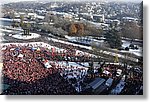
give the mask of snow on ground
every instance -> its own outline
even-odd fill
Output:
[[[128,51],[138,56],[142,56],[143,55],[142,52],[142,48],[140,46],[138,50],[133,50],[131,49]]]
[[[48,38],[48,40],[52,40],[52,41],[61,43],[69,45],[78,46],[82,48],[87,48],[85,49],[91,50],[93,48],[91,47],[81,45],[68,42],[56,39],[52,38]]]
[[[10,33],[14,31],[11,30],[3,29],[0,28],[0,32],[6,32]]]
[[[15,32],[17,33],[19,31],[23,31],[23,29],[19,27],[15,28],[17,27],[13,28],[12,26],[5,26],[5,28],[1,28],[4,26],[0,26],[0,31],[2,32],[6,32],[10,33]]]
[[[70,45],[77,46],[82,47],[80,48],[85,48],[89,50],[92,50],[92,47],[90,47],[82,45],[72,43],[56,39],[52,38],[48,38],[48,40],[51,40],[55,42],[58,42]],[[29,39],[36,38],[40,37],[40,35],[35,33],[32,33],[32,36],[28,36],[16,35],[18,34],[11,36],[18,39]],[[138,46],[139,49],[138,50],[134,50],[130,49],[129,51],[123,51],[123,50],[120,52],[127,52],[132,53],[138,56],[142,56],[142,48]],[[84,42],[86,44],[91,44],[93,42],[95,42],[97,45],[104,42],[104,40],[98,40],[90,38],[91,39],[90,43],[89,40],[88,43],[85,39]],[[128,41],[122,40],[123,44],[122,43],[122,47],[124,47],[124,48],[130,45],[130,42]],[[78,38],[74,37],[65,36],[66,38],[72,41],[76,41],[77,39]],[[0,30],[2,31],[9,32],[13,32],[11,30],[1,29]],[[23,30],[19,28],[17,30],[21,31]],[[107,52],[107,54],[111,54],[109,53]],[[10,28],[12,29],[13,29],[15,28]],[[7,27],[9,28],[11,27]],[[16,31],[16,28],[15,29]]]
[[[98,40],[91,38],[89,39],[91,39],[90,42],[88,42],[85,40],[81,41],[76,39],[79,39],[77,37],[73,37],[65,36],[69,41],[81,42],[87,44],[91,44],[92,42],[96,44],[96,45],[100,45],[105,41],[103,40]],[[129,49],[129,51],[125,51],[123,50],[119,52],[125,52],[132,53],[138,56],[142,56],[142,48],[137,45],[139,49],[137,50]],[[128,41],[122,40],[123,44],[122,43],[122,47],[126,48],[124,47],[129,47],[130,44],[132,44]],[[103,52],[106,54],[110,54],[114,56],[117,54],[111,52],[105,51]],[[118,56],[118,57],[122,57],[119,53]],[[83,45],[82,44],[82,46],[83,46]]]
[[[8,41],[2,37],[0,37],[0,41]]]
[[[9,29],[17,31],[22,31],[24,30],[20,27],[16,27],[14,28],[11,26],[5,26],[6,29]]]
[[[130,38],[120,37],[123,39],[129,40],[133,40]],[[134,39],[135,41],[139,41],[142,42],[143,40],[138,39]]]
[[[28,43],[2,43],[1,46],[5,46],[3,45],[10,46],[8,45],[13,44],[19,46],[27,46],[28,45],[34,47],[42,47],[46,48],[50,50],[53,48],[57,49],[55,50],[59,52],[60,51],[64,51],[65,49],[60,48],[53,46],[50,45],[46,43],[42,42],[30,42]]]
[[[42,36],[36,33],[29,33],[32,35],[22,35],[22,33],[19,34],[12,35],[12,37],[19,39],[25,39],[26,40],[36,38],[40,38],[38,37]]]
[[[91,44],[95,42],[96,43],[103,43],[105,41],[103,40],[99,40],[93,39],[93,37],[92,36],[82,37],[71,37],[66,35],[65,38],[66,38],[70,41],[81,42],[79,43]],[[102,36],[102,38],[103,38],[103,37]]]
[[[58,42],[70,45],[77,46],[82,47],[80,48],[85,48],[89,50],[92,50],[92,47],[88,47],[83,45],[80,45],[68,42],[60,40],[59,40],[52,38],[48,38],[50,39],[55,42],[55,41]],[[104,54],[108,54],[113,56],[117,56],[116,55],[121,58],[125,58],[125,56],[120,54],[118,54],[111,52],[107,51],[103,51]],[[138,62],[138,59],[130,57],[127,58],[133,61]],[[89,54],[92,55],[93,57],[93,54]],[[95,54],[94,56],[96,56]],[[101,50],[100,51],[101,53]],[[81,52],[82,52],[82,51],[81,50]],[[83,53],[84,53],[84,52],[83,51]]]
[[[139,49],[137,50],[129,49],[129,51],[125,51],[123,50],[120,52],[125,52],[132,53],[138,56],[142,56],[142,47],[140,47],[137,45]],[[82,41],[82,43],[89,44],[93,43],[92,42],[96,44],[96,45],[100,45],[105,41],[103,40],[98,40],[91,38],[89,39],[91,39],[90,42],[86,42],[86,40],[84,41]],[[122,47],[126,48],[124,47],[129,47],[130,44],[132,44],[128,41],[122,40],[123,44],[122,43]],[[65,36],[68,40],[78,42],[80,41],[77,41],[77,37],[73,37]],[[106,51],[103,52],[106,54],[109,54],[114,55],[116,54]],[[122,57],[119,53],[118,56],[118,57]]]
[[[123,42],[122,47],[125,47],[123,48],[128,47],[130,46],[128,45],[132,44],[128,41],[122,40],[122,44]]]
[[[12,21],[10,22],[15,21],[21,22],[20,21],[20,19],[12,19],[4,18],[0,18],[0,20],[5,21]]]
[[[137,46],[139,49],[138,50],[134,49],[129,49],[129,51],[125,51],[123,50],[119,52],[127,52],[132,53],[138,56],[142,56],[142,47],[141,47],[137,45]],[[128,41],[122,40],[123,44],[122,43],[122,47],[126,48],[124,47],[129,47],[130,44],[132,44]]]
[[[131,57],[129,57],[119,54],[112,52],[107,51],[103,51],[104,54],[110,55],[116,57],[114,56],[118,56],[118,58],[125,58],[126,57],[126,58],[135,62],[138,62],[138,59]],[[100,51],[101,53],[101,50]]]
[[[88,50],[92,50],[92,47],[88,46],[87,46],[76,44],[69,42],[57,39],[53,38],[47,38],[48,40],[52,40],[52,41],[61,43],[69,45],[77,46],[81,48],[84,48]],[[33,34],[31,36],[27,36],[25,37],[21,35],[13,35],[14,38],[23,39],[30,39],[40,37],[40,35],[35,33],[31,33]],[[131,49],[127,52],[132,53],[138,56],[142,56],[142,48],[139,47],[139,50],[131,50]],[[118,57],[120,57],[124,58],[126,57],[120,54],[118,54],[111,52],[105,51],[102,53],[107,54],[115,56],[118,55]],[[124,47],[129,46],[130,42],[128,41],[123,40],[123,45],[122,46]],[[136,62],[138,61],[138,59],[132,58],[131,57],[129,58]],[[103,41],[98,40],[98,42],[95,38],[94,41],[100,43],[104,41],[102,40]],[[10,31],[12,30],[8,30],[2,29],[5,31]],[[85,52],[80,51],[83,53]],[[90,54],[90,55],[94,56],[91,54]],[[124,52],[123,50],[122,52]]]
[[[65,38],[67,38],[69,41],[82,43],[87,44],[91,44],[93,41],[94,40],[90,37],[71,37],[66,35]]]
[[[104,40],[99,40],[93,39],[94,42],[103,43],[104,43]]]
[[[81,66],[84,65],[88,65],[88,62],[85,62],[81,65],[79,65],[79,64],[75,62],[71,62],[61,61],[53,62],[55,61],[50,61],[50,63],[54,63],[56,66],[61,65],[59,66],[63,67],[67,68],[65,67],[72,68],[70,67],[77,68],[81,68],[88,69],[87,66]]]
[[[135,54],[137,56],[141,56],[139,57],[143,56],[142,49],[143,48],[139,48],[138,50],[129,49],[129,51],[125,51],[123,50],[119,52],[127,52]]]

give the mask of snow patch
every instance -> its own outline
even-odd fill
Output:
[[[19,34],[16,34],[11,36],[18,39],[22,39],[26,40],[31,39],[38,38],[42,35],[40,35],[36,33],[29,33],[32,35],[22,35],[22,33]]]

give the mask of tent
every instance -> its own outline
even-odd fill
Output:
[[[21,54],[19,54],[18,57],[22,58],[24,56]]]
[[[51,68],[52,67],[47,60],[45,60],[44,65],[46,68]]]
[[[37,51],[41,51],[41,50],[38,46]]]
[[[15,50],[15,48],[11,48],[10,51]]]
[[[110,72],[106,70],[104,70],[103,73],[108,75]]]

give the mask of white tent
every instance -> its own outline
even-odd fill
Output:
[[[15,50],[15,48],[11,48],[10,51]]]
[[[45,62],[44,65],[46,68],[51,68],[52,66],[48,63],[50,62]]]
[[[19,54],[18,57],[22,58],[24,56],[21,54]]]
[[[103,73],[108,75],[110,72],[106,70],[104,70]]]

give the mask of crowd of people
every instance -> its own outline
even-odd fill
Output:
[[[4,51],[3,49],[3,71],[2,71],[5,76],[7,76],[11,79],[16,79],[21,81],[32,82],[34,81],[45,77],[49,74],[50,74],[54,73],[55,69],[48,69],[46,70],[44,69],[42,64],[37,61],[39,60],[35,59],[39,56],[43,57],[45,56],[41,54],[37,52],[38,53],[35,53],[26,46],[19,46],[21,47],[14,45],[9,45],[9,47],[8,45]],[[20,54],[24,55],[21,57],[19,57]]]
[[[71,57],[73,58],[74,55],[75,59],[73,60],[80,61],[78,60],[80,56],[74,51],[70,49],[65,51],[54,51],[57,49],[51,48],[52,49],[45,48],[49,46],[47,45],[42,45],[42,43],[36,43],[34,44],[27,44],[23,45],[19,44],[11,44],[3,45],[1,50],[3,51],[3,67],[2,74],[4,78],[4,84],[12,85],[12,87],[8,90],[7,90],[2,94],[17,94],[21,92],[23,92],[23,93],[20,94],[37,94],[42,92],[37,90],[39,90],[39,89],[44,90],[44,88],[46,84],[48,89],[49,87],[51,91],[46,94],[50,94],[75,94],[75,92],[76,92],[72,86],[72,84],[69,84],[68,80],[64,79],[65,75],[69,74],[67,70],[67,68],[69,67],[63,67],[65,68],[56,65],[55,63],[60,60],[65,60],[66,62],[71,61],[72,61]],[[72,66],[71,65],[72,69],[68,69],[69,70],[73,72],[78,76],[75,77],[81,78],[81,76],[85,75],[85,69],[79,69],[77,66],[76,68]],[[51,60],[56,62],[50,63],[52,67],[50,68],[45,68],[43,64],[43,59],[46,60]],[[21,83],[17,88],[17,89],[13,86],[17,84],[12,81],[13,80],[18,81],[23,83],[28,84],[27,86]],[[61,89],[60,93],[58,88],[62,84],[61,88],[62,86],[66,87]],[[57,91],[56,92],[52,93],[53,87],[55,87],[56,89],[53,90]],[[44,83],[38,83],[42,78],[43,82]],[[48,81],[43,81],[45,80],[49,80],[51,84],[48,84]],[[34,83],[38,84],[36,86],[38,87],[32,86],[36,84],[32,84]],[[48,77],[54,80],[50,80],[46,78]],[[69,90],[67,91],[69,92],[63,91],[61,90]],[[77,74],[73,69],[76,69]],[[25,93],[22,90],[26,90]],[[57,84],[57,86],[52,84]],[[79,74],[79,72],[81,73],[83,74]],[[36,88],[38,88],[37,89],[33,89]],[[43,46],[45,47],[40,47]],[[61,59],[59,58],[62,57]],[[55,75],[56,77],[53,76]],[[49,90],[45,91],[46,92]],[[70,91],[73,90],[72,92]]]
[[[10,88],[6,90],[4,90],[2,94],[7,95],[73,95],[77,94],[76,90],[72,87],[72,85],[68,83],[69,82],[65,80],[65,79],[61,77],[59,73],[55,73],[51,75],[48,75],[48,76],[33,83],[19,82],[21,81],[12,80],[8,78],[4,78],[4,83],[11,84]]]
[[[85,87],[88,83],[84,81],[86,80],[88,76],[87,74],[89,70],[87,69],[91,66],[86,66],[81,64],[83,61],[83,63],[90,62],[93,56],[87,53],[80,51],[80,50],[77,46],[55,44],[58,45],[54,47],[54,46],[38,42],[40,43],[16,44],[10,44],[12,43],[1,45],[1,49],[3,53],[3,66],[2,73],[4,84],[7,84],[11,86],[2,93],[3,94],[77,94],[77,92],[81,92],[82,91],[82,87]],[[99,65],[94,67],[94,75],[98,75],[99,77],[106,78],[106,79],[110,77],[114,79],[114,82],[119,79],[117,72],[118,69],[121,69],[123,74],[121,75],[125,74],[130,73],[130,71],[126,69],[121,65],[108,64],[104,64],[102,67],[101,63],[99,67]],[[139,90],[139,88],[141,88],[142,81],[141,77],[140,79],[135,80],[135,79],[127,81],[125,88],[123,91],[125,93],[129,93],[132,91],[126,90],[131,88],[132,85],[136,86],[137,82],[140,85],[136,87],[137,89],[135,90]],[[48,61],[49,63],[52,67],[48,68],[47,69],[44,65],[44,61]],[[140,75],[142,75],[140,77],[143,75],[141,74],[135,74],[138,79]],[[70,64],[70,62],[74,62],[77,66]],[[114,83],[111,88],[115,87],[117,83],[117,81],[115,85]],[[66,65],[65,65],[61,62],[65,62]]]

